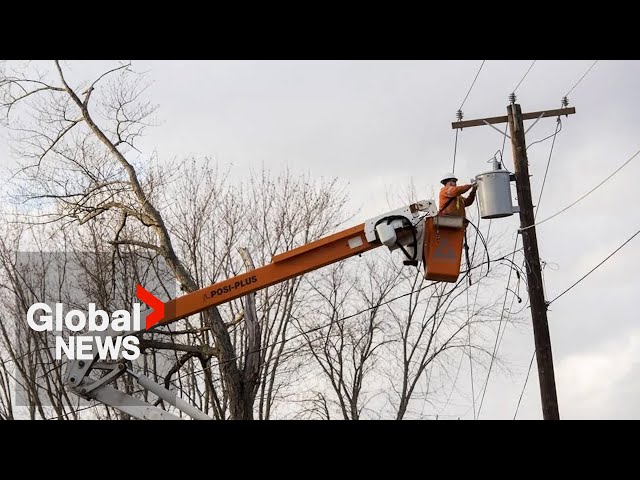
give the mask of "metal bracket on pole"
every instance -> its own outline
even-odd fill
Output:
[[[484,120],[483,121],[484,123],[497,131],[502,135],[503,135],[510,139],[511,138],[509,134],[500,130],[496,127],[489,123],[488,121]]]
[[[538,121],[545,116],[545,112],[542,112],[538,118],[537,118],[533,124],[529,126],[530,127],[525,130],[525,136],[529,131],[529,130],[535,126]]]

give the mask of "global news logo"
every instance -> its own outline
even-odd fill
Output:
[[[53,308],[48,303],[35,303],[28,309],[27,320],[29,327],[38,332],[55,332],[55,358],[59,360],[63,359],[63,354],[70,360],[94,360],[96,353],[100,360],[117,360],[120,355],[127,360],[136,360],[140,355],[139,338],[132,334],[143,330],[147,330],[162,321],[164,314],[164,303],[138,284],[136,288],[136,297],[154,310],[145,317],[144,327],[141,320],[141,303],[133,303],[133,311],[117,310],[110,315],[105,310],[97,309],[95,303],[89,303],[86,313],[78,309],[71,309],[65,315],[62,303],[56,303]],[[79,335],[69,335],[67,339],[62,335],[66,328],[69,332],[84,332]]]

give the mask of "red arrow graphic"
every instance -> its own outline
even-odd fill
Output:
[[[146,323],[145,328],[148,329],[159,322],[164,318],[165,304],[160,300],[141,286],[142,285],[136,284],[136,294],[139,299],[153,309],[152,313],[146,317]]]

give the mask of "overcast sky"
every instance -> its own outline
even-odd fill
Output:
[[[233,163],[235,176],[264,164],[276,171],[284,166],[319,177],[338,177],[350,185],[352,207],[361,209],[354,223],[389,210],[386,197],[413,181],[424,199],[437,195],[441,175],[452,168],[455,132],[450,126],[483,60],[464,61],[133,61],[133,68],[148,71],[153,82],[148,97],[160,107],[157,116],[162,125],[148,131],[140,150],[148,155],[154,148],[161,159],[212,156],[222,164]],[[640,296],[640,234],[586,279],[552,305],[548,313],[561,419],[640,418],[640,320],[635,305]],[[537,219],[545,219],[592,189],[640,149],[640,97],[636,92],[640,81],[640,61],[600,61],[569,95],[569,105],[576,107],[576,114],[562,118],[562,129],[556,139]],[[604,185],[575,206],[537,228],[541,258],[549,265],[544,272],[547,298],[552,300],[640,229],[640,213],[636,207],[640,172],[640,158],[636,158]],[[480,419],[512,419],[534,349],[530,320],[527,328],[508,330],[499,350],[513,366],[513,376],[495,375],[490,380]],[[538,60],[515,92],[524,112],[559,108],[561,99],[579,80],[594,61]],[[507,98],[531,66],[532,60],[503,61],[487,60],[462,108],[465,119],[506,115]],[[463,181],[490,169],[489,160],[503,145],[502,135],[486,125],[462,130],[458,137],[455,174]],[[551,148],[551,139],[528,149],[534,204],[538,197]],[[518,413],[518,419],[541,419],[537,371],[535,362]],[[65,63],[76,78],[88,79],[117,62],[75,62]],[[493,221],[493,228],[507,239],[503,251],[510,249],[520,220],[515,216]],[[527,134],[528,145],[554,133],[555,118],[541,120]],[[504,159],[507,168],[514,168],[508,139]],[[1,146],[2,165],[11,165],[6,146]],[[473,418],[472,410],[460,418]]]

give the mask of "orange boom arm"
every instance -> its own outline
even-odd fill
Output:
[[[434,202],[423,200],[372,218],[361,224],[274,256],[271,263],[168,301],[163,306],[163,317],[156,325],[164,325],[200,312],[210,307],[224,303],[275,284],[384,245],[391,250],[402,249],[407,259],[404,265],[417,265],[423,258],[423,230],[424,218],[435,216],[437,212]]]
[[[365,224],[361,224],[294,249],[274,256],[271,263],[248,272],[222,281],[166,302],[164,311],[165,316],[157,325],[163,325],[199,312],[207,308],[218,305],[305,273],[367,251],[382,245],[379,240],[368,241],[365,234]]]

